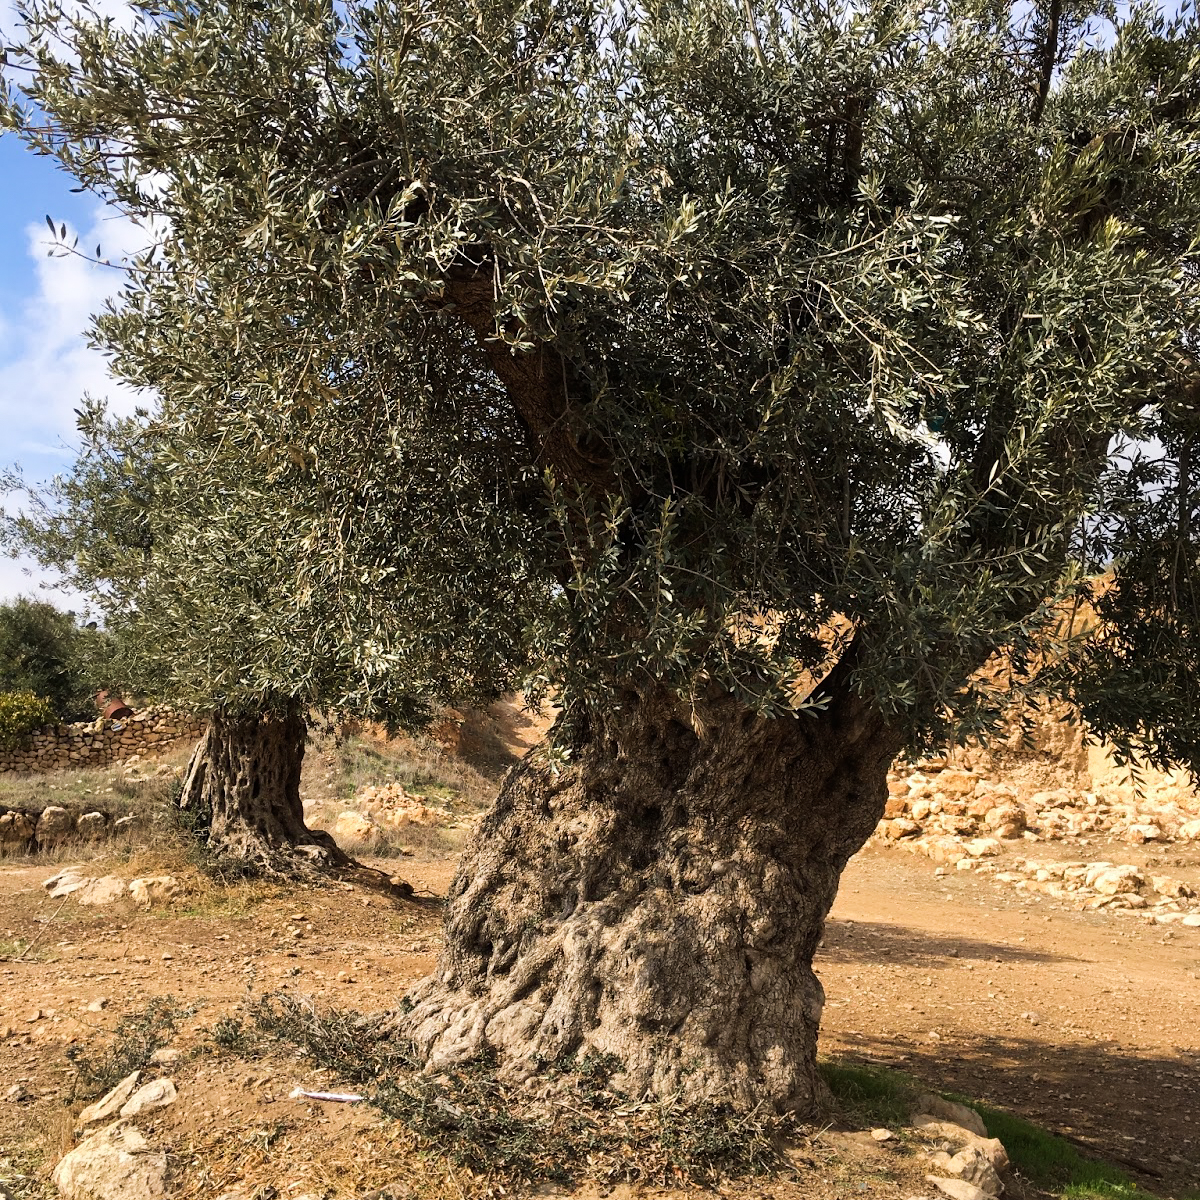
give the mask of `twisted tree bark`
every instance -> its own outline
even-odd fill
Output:
[[[624,1066],[617,1084],[632,1095],[681,1096],[685,1103],[720,1102],[744,1109],[763,1102],[781,1111],[811,1109],[821,1093],[815,1050],[824,996],[811,965],[844,865],[871,833],[885,806],[887,769],[898,747],[879,723],[841,712],[765,720],[727,697],[686,713],[667,693],[656,690],[631,698],[593,730],[571,765],[556,773],[536,752],[513,770],[464,856],[449,897],[445,947],[435,973],[412,989],[396,1029],[427,1056],[430,1071],[491,1051],[510,1077],[535,1077],[545,1062],[585,1051],[615,1055]]]
[[[306,724],[298,708],[292,705],[278,713],[234,715],[219,709],[212,713],[208,728],[193,754],[184,782],[180,808],[199,814],[207,824],[209,853],[219,862],[275,874],[303,874],[305,869],[350,866],[351,862],[327,833],[306,828],[299,787],[306,742]]]

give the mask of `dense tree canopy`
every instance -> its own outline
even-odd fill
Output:
[[[719,686],[770,712],[788,706],[797,663],[819,673],[841,659],[913,744],[979,728],[992,705],[966,677],[998,646],[1028,655],[1056,601],[1135,529],[1139,549],[1170,541],[1190,563],[1189,479],[1171,513],[1115,503],[1113,439],[1156,439],[1175,458],[1188,443],[1195,372],[1198,70],[1196,26],[1138,9],[1102,49],[1084,7],[1052,3],[1019,23],[997,3],[753,4],[711,0],[630,9],[593,0],[468,0],[334,7],[316,0],[259,3],[144,5],[132,28],[29,4],[23,49],[9,52],[7,123],[146,226],[150,248],[96,333],[121,375],[162,403],[139,443],[169,493],[173,473],[194,471],[207,501],[175,551],[211,580],[211,607],[201,621],[166,588],[143,614],[160,636],[185,623],[238,649],[194,683],[222,694],[312,672],[314,655],[388,664],[415,693],[436,687],[438,672],[396,630],[439,639],[451,673],[507,684],[538,668],[570,693],[589,697],[644,673],[687,693]],[[1196,731],[1143,712],[1139,737],[1190,760]],[[221,547],[249,544],[253,578],[221,560]],[[1173,694],[1194,686],[1184,655],[1174,659]]]
[[[94,694],[109,683],[111,639],[95,629],[80,626],[72,613],[62,611],[51,604],[24,598],[0,605],[0,692],[30,692],[49,701],[60,719],[73,721],[95,717]]]

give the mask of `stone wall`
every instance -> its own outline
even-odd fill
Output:
[[[25,773],[48,771],[72,767],[83,768],[101,767],[126,761],[136,755],[146,757],[163,753],[181,743],[197,741],[204,730],[204,720],[193,715],[179,713],[168,707],[158,706],[136,712],[128,718],[48,727],[33,735],[24,746],[14,750],[0,750],[0,772],[8,771]]]

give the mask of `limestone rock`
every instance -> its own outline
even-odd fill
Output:
[[[60,1160],[51,1177],[65,1200],[147,1200],[164,1195],[167,1164],[166,1154],[152,1149],[146,1138],[136,1129],[122,1122],[116,1122],[93,1134]]]
[[[177,1098],[177,1090],[172,1080],[168,1078],[160,1078],[146,1083],[136,1091],[120,1109],[120,1117],[131,1118],[147,1111],[170,1106]]]
[[[105,817],[102,813],[93,811],[80,815],[75,824],[76,833],[80,836],[89,839],[98,839],[104,835],[107,823]]]
[[[922,828],[915,821],[902,817],[898,817],[885,823],[884,834],[890,840],[895,840],[919,834]]]
[[[956,1178],[947,1179],[932,1175],[927,1175],[926,1180],[931,1183],[952,1200],[991,1200],[988,1193],[976,1186],[964,1180]]]
[[[933,1094],[925,1094],[918,1097],[913,1106],[918,1114],[926,1114],[941,1121],[948,1122],[983,1138],[987,1138],[987,1130],[982,1118],[974,1109]]]
[[[998,1197],[1002,1195],[1004,1187],[997,1172],[981,1149],[973,1145],[969,1145],[954,1155],[948,1166],[950,1172],[981,1189],[989,1196]]]
[[[340,843],[367,842],[376,840],[380,835],[380,829],[374,822],[358,813],[347,811],[338,815],[333,831],[334,839]]]
[[[140,1077],[140,1071],[135,1071],[121,1081],[102,1098],[81,1111],[76,1120],[76,1125],[80,1127],[110,1118],[115,1115],[131,1096]]]
[[[11,811],[0,815],[0,844],[18,844],[27,842],[34,836],[35,826],[33,821],[23,812]]]
[[[156,903],[164,903],[181,894],[182,886],[174,876],[158,876],[156,877],[142,877],[131,881],[129,885],[129,893],[137,906],[149,909]]]
[[[1177,837],[1181,840],[1200,840],[1200,819],[1186,821],[1181,825],[1177,831]]]
[[[113,903],[125,895],[127,888],[125,881],[115,876],[106,876],[88,880],[85,886],[74,895],[79,904],[86,906],[102,906]]]
[[[61,899],[81,891],[92,882],[91,878],[83,875],[79,867],[67,867],[43,882],[43,887],[47,889],[50,899]]]
[[[137,820],[135,816],[131,814],[127,814],[116,819],[113,824],[113,830],[114,834],[119,834],[132,831],[137,826]]]
[[[47,806],[39,816],[35,829],[35,835],[40,843],[54,842],[68,836],[73,832],[74,824],[68,811],[62,807],[54,806]]]

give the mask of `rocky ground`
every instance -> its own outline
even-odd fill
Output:
[[[278,991],[332,1007],[377,1011],[392,1005],[407,985],[431,969],[441,940],[436,899],[450,884],[453,858],[405,859],[404,872],[425,900],[399,903],[352,887],[299,891],[245,884],[222,888],[166,855],[122,864],[114,877],[158,880],[98,906],[79,904],[77,891],[55,899],[43,884],[63,867],[16,863],[0,868],[0,934],[9,946],[31,945],[0,965],[0,1143],[30,1177],[28,1195],[55,1195],[45,1176],[81,1137],[68,1050],[101,1047],[123,1015],[142,1013],[149,997],[174,996],[183,1009],[164,1056],[138,1083],[169,1078],[178,1096],[131,1118],[150,1155],[163,1154],[174,1196],[359,1197],[401,1183],[423,1196],[488,1194],[479,1179],[415,1148],[403,1131],[366,1107],[289,1097],[294,1088],[335,1090],[342,1082],[278,1049],[265,1058],[243,1057],[213,1041],[220,1018],[238,1015],[249,996]],[[1200,1091],[1200,929],[1079,908],[1070,899],[1020,890],[974,870],[934,876],[932,864],[879,843],[868,847],[850,866],[817,963],[828,996],[823,1050],[844,1059],[898,1065],[940,1090],[968,1094],[1039,1122],[1112,1159],[1122,1160],[1147,1191],[1179,1197],[1200,1178],[1200,1140],[1194,1098]],[[730,1186],[722,1194],[796,1199],[857,1193],[904,1198],[930,1192],[927,1159],[831,1129],[794,1152],[808,1165],[798,1179]],[[1194,859],[1174,867],[1181,877],[1197,877]],[[80,873],[112,873],[84,861]]]
[[[297,1056],[293,1046],[240,1041],[254,998],[276,993],[325,1010],[383,1011],[434,965],[440,942],[439,900],[449,886],[461,841],[492,784],[482,775],[410,746],[401,762],[369,735],[350,752],[320,748],[309,757],[304,784],[307,814],[416,887],[413,901],[390,899],[349,884],[317,889],[214,882],[195,869],[170,835],[154,836],[153,764],[133,764],[134,781],[93,778],[31,784],[33,801],[81,811],[92,803],[116,821],[122,783],[140,788],[135,826],[123,838],[66,841],[28,857],[0,858],[0,1197],[88,1197],[84,1160],[123,1164],[122,1200],[142,1194],[246,1200],[364,1200],[366,1196],[475,1197],[513,1194],[511,1177],[457,1163],[374,1108],[291,1093],[353,1089],[346,1080]],[[1009,769],[978,762],[925,762],[893,776],[888,813],[871,843],[850,864],[816,964],[827,993],[822,1049],[836,1061],[898,1067],[939,1092],[959,1093],[1036,1122],[1126,1170],[1147,1193],[1183,1200],[1200,1186],[1200,992],[1200,842],[1194,834],[1200,806],[1186,781],[1161,775],[1135,789],[1106,763],[1092,772]],[[935,1195],[984,1200],[995,1153],[946,1117],[926,1114],[873,1131],[851,1121],[794,1132],[785,1169],[765,1180],[723,1181],[710,1194],[785,1200],[832,1200],[858,1194],[903,1200]],[[542,730],[502,711],[455,725],[448,737],[501,765]],[[668,1196],[661,1162],[632,1184],[596,1158],[575,1196]],[[136,1078],[102,1053],[148,1034],[157,1013],[161,1045]],[[84,1110],[103,1091],[85,1075],[126,1082],[93,1122]],[[1006,1196],[1028,1200],[1046,1194],[1008,1172]],[[34,808],[9,780],[8,803]]]

